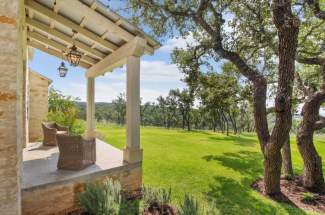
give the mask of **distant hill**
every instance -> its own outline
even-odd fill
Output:
[[[77,107],[78,107],[79,111],[78,116],[78,118],[85,119],[86,119],[86,102],[81,102],[77,101],[79,102],[75,102]],[[113,109],[113,105],[112,103],[100,102],[96,102],[95,105],[96,111],[94,112],[97,112],[101,110],[111,110]]]

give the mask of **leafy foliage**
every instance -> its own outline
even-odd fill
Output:
[[[55,88],[50,88],[49,93],[49,97],[48,101],[49,107],[49,111],[47,116],[47,120],[50,121],[55,122],[57,123],[68,127],[71,133],[76,134],[81,134],[85,131],[85,127],[83,122],[79,120],[77,122],[78,109],[75,104],[75,101],[77,101],[77,99],[70,96],[66,96],[61,93],[61,92],[54,89]]]
[[[201,215],[198,201],[191,196],[190,196],[187,194],[186,193],[184,199],[183,203],[180,206],[179,214],[182,215]]]
[[[155,189],[150,187],[144,187],[143,190],[143,196],[144,206],[145,208],[155,203],[159,204],[160,205],[170,204],[171,202],[171,188],[167,189],[169,190],[163,188],[159,189]]]
[[[303,192],[303,201],[307,203],[311,203],[315,201],[316,198],[314,194],[309,192],[305,192],[304,194]]]
[[[119,183],[114,181],[110,179],[107,179],[102,182],[98,182],[93,184],[86,184],[85,191],[80,194],[79,198],[81,206],[88,212],[93,214],[100,215],[115,215],[119,214],[120,205],[122,201],[121,192],[121,187]]]

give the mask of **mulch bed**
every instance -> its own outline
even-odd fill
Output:
[[[299,177],[295,177],[295,178],[291,180],[287,180],[283,178],[280,180],[282,194],[280,194],[276,196],[272,196],[272,197],[265,195],[264,184],[262,179],[256,181],[252,184],[252,188],[254,189],[263,195],[273,199],[279,202],[283,202],[304,210],[312,211],[320,213],[325,213],[325,194],[321,194],[313,193],[314,197],[313,201],[307,202],[303,200],[304,193],[312,193],[306,189],[302,186],[301,178]]]

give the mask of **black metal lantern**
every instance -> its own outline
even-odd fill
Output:
[[[59,76],[61,77],[65,77],[68,71],[68,67],[67,69],[64,62],[61,62],[60,66],[58,68]]]
[[[69,54],[68,52],[66,56],[68,61],[72,66],[78,66],[81,58],[82,54],[80,51],[79,52],[77,48],[74,44],[70,49]]]

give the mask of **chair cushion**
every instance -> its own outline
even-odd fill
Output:
[[[44,127],[51,128],[56,128],[56,124],[54,123],[42,123],[46,126]]]
[[[57,134],[67,134],[67,131],[57,131]]]

